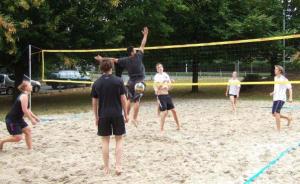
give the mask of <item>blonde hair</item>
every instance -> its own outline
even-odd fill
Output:
[[[157,68],[160,64],[163,68],[163,65],[161,63],[157,63],[156,66]]]
[[[22,83],[18,86],[18,90],[22,92],[24,92],[28,84],[27,82],[29,81],[22,81]]]
[[[286,73],[285,72],[284,68],[283,67],[279,65],[275,65],[275,69],[276,67],[281,73],[282,74]]]

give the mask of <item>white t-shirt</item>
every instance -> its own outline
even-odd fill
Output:
[[[157,73],[154,77],[154,83],[170,83],[171,81],[169,75],[167,73],[163,72],[164,73],[159,74],[161,73]],[[165,90],[160,91],[160,93],[168,93],[168,89],[163,89]],[[156,95],[158,92],[156,86],[154,84],[154,88]]]
[[[229,83],[228,87],[229,85],[229,94],[234,95],[238,95],[239,90],[241,86],[240,84],[232,84],[230,85]],[[232,83],[236,83],[241,82],[237,79],[229,79],[229,81],[227,82]]]
[[[154,82],[159,83],[167,82],[171,82],[169,75],[167,73],[163,72],[162,74],[158,73],[154,76]]]
[[[286,84],[274,84],[273,99],[273,101],[279,101],[277,100],[286,101],[287,97],[286,96],[286,91],[287,89],[291,89],[292,87],[290,83]],[[284,76],[282,75],[278,77],[276,76],[274,77],[274,81],[277,82],[288,82],[288,79]]]

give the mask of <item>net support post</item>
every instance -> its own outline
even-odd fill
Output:
[[[29,71],[28,70],[30,82],[31,84],[32,72],[32,57],[31,59],[32,53],[32,47],[30,43],[28,47],[29,57],[28,59]],[[32,100],[31,93],[29,95],[29,108],[31,109]]]

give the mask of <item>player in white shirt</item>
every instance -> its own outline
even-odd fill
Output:
[[[180,126],[176,111],[170,95],[169,96],[169,91],[171,83],[171,82],[170,78],[168,74],[164,72],[164,69],[162,64],[158,63],[156,66],[157,73],[154,77],[154,87],[155,93],[157,96],[158,101],[160,110],[161,111],[160,116],[160,129],[163,134],[164,129],[164,125],[167,114],[169,110],[172,112],[175,121],[177,126],[177,130],[180,130]]]
[[[241,85],[240,84],[236,84],[240,82],[237,76],[237,72],[235,70],[232,74],[232,78],[227,82],[232,83],[234,84],[228,84],[225,94],[227,97],[228,95],[231,102],[233,111],[234,112],[236,112],[237,108],[237,100],[239,97],[240,89]]]
[[[281,109],[286,101],[287,100],[286,91],[287,89],[289,92],[289,102],[293,102],[293,98],[292,87],[290,83],[286,83],[288,82],[288,80],[284,75],[284,71],[283,67],[279,65],[275,65],[275,69],[274,70],[275,74],[274,81],[277,82],[285,82],[282,84],[274,84],[274,91],[270,93],[270,96],[273,96],[273,102],[272,113],[276,120],[276,123],[277,129],[280,133],[280,120],[282,119],[286,119],[288,122],[287,126],[288,125],[289,126],[293,118],[285,116],[280,113]]]

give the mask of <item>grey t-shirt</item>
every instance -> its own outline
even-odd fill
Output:
[[[145,78],[145,69],[142,59],[143,61],[143,54],[141,51],[137,51],[137,53],[132,57],[128,57],[120,58],[118,61],[119,66],[125,68],[128,72],[128,73],[130,80],[144,80]]]

